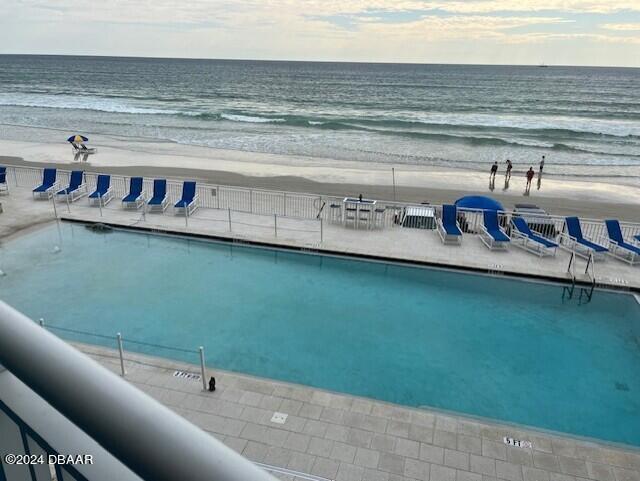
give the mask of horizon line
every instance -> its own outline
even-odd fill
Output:
[[[557,67],[564,68],[568,67],[599,68],[640,69],[640,66],[600,65],[570,64],[550,64],[543,62],[535,64],[531,63],[504,64],[502,63],[471,63],[449,62],[405,62],[349,60],[311,60],[289,59],[271,59],[206,57],[175,57],[153,56],[125,55],[85,54],[61,54],[39,53],[0,53],[0,56],[23,56],[46,57],[73,57],[96,58],[173,60],[217,61],[259,62],[282,63],[314,63],[337,64],[357,64],[392,65],[432,65],[455,66],[533,67]]]

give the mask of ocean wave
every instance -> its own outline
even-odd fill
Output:
[[[218,116],[223,119],[236,122],[255,123],[282,123],[287,121],[283,118],[274,118],[262,117],[253,115],[231,114],[223,113]]]
[[[118,102],[106,98],[98,97],[63,95],[59,94],[55,95],[48,94],[42,95],[21,95],[0,93],[0,105],[7,106],[48,108],[78,110],[85,110],[114,113],[157,115],[170,115],[187,114],[187,112],[169,109],[163,109],[145,106],[137,106]]]

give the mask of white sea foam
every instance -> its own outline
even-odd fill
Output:
[[[430,113],[428,114],[420,114],[408,117],[407,120],[426,124],[479,127],[516,128],[526,130],[564,130],[596,134],[603,134],[621,137],[634,136],[640,136],[640,124],[634,121],[599,119],[579,117],[561,116],[487,114],[477,113]]]
[[[258,123],[276,123],[285,122],[285,119],[279,118],[268,118],[253,116],[233,114],[226,114],[221,114],[221,118],[228,120],[237,122]]]
[[[68,109],[89,110],[116,113],[145,114],[160,114],[164,115],[189,114],[188,112],[133,105],[129,103],[125,103],[110,99],[92,96],[85,96],[34,94],[0,93],[0,105],[8,106]]]

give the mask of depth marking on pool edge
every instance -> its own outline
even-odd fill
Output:
[[[284,413],[276,412],[275,411],[271,419],[271,422],[278,424],[285,424],[286,421],[288,417],[288,414]]]
[[[530,449],[533,447],[531,441],[526,441],[520,440],[505,436],[503,439],[504,443],[507,445],[523,448],[527,448]]]
[[[186,372],[182,371],[176,371],[173,373],[173,377],[177,377],[183,379],[191,380],[196,381],[200,381],[201,377],[200,375]]]

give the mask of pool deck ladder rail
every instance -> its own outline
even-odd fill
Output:
[[[578,300],[578,304],[585,304],[591,301],[596,285],[595,260],[592,253],[590,253],[585,267],[584,276],[589,282],[589,287],[580,286],[580,294]],[[563,287],[562,299],[565,300],[565,299],[569,300],[573,298],[576,285],[578,279],[575,271],[577,258],[575,251],[572,251],[568,266],[567,271],[571,279],[571,286],[567,286]],[[586,300],[582,301],[584,297]]]

